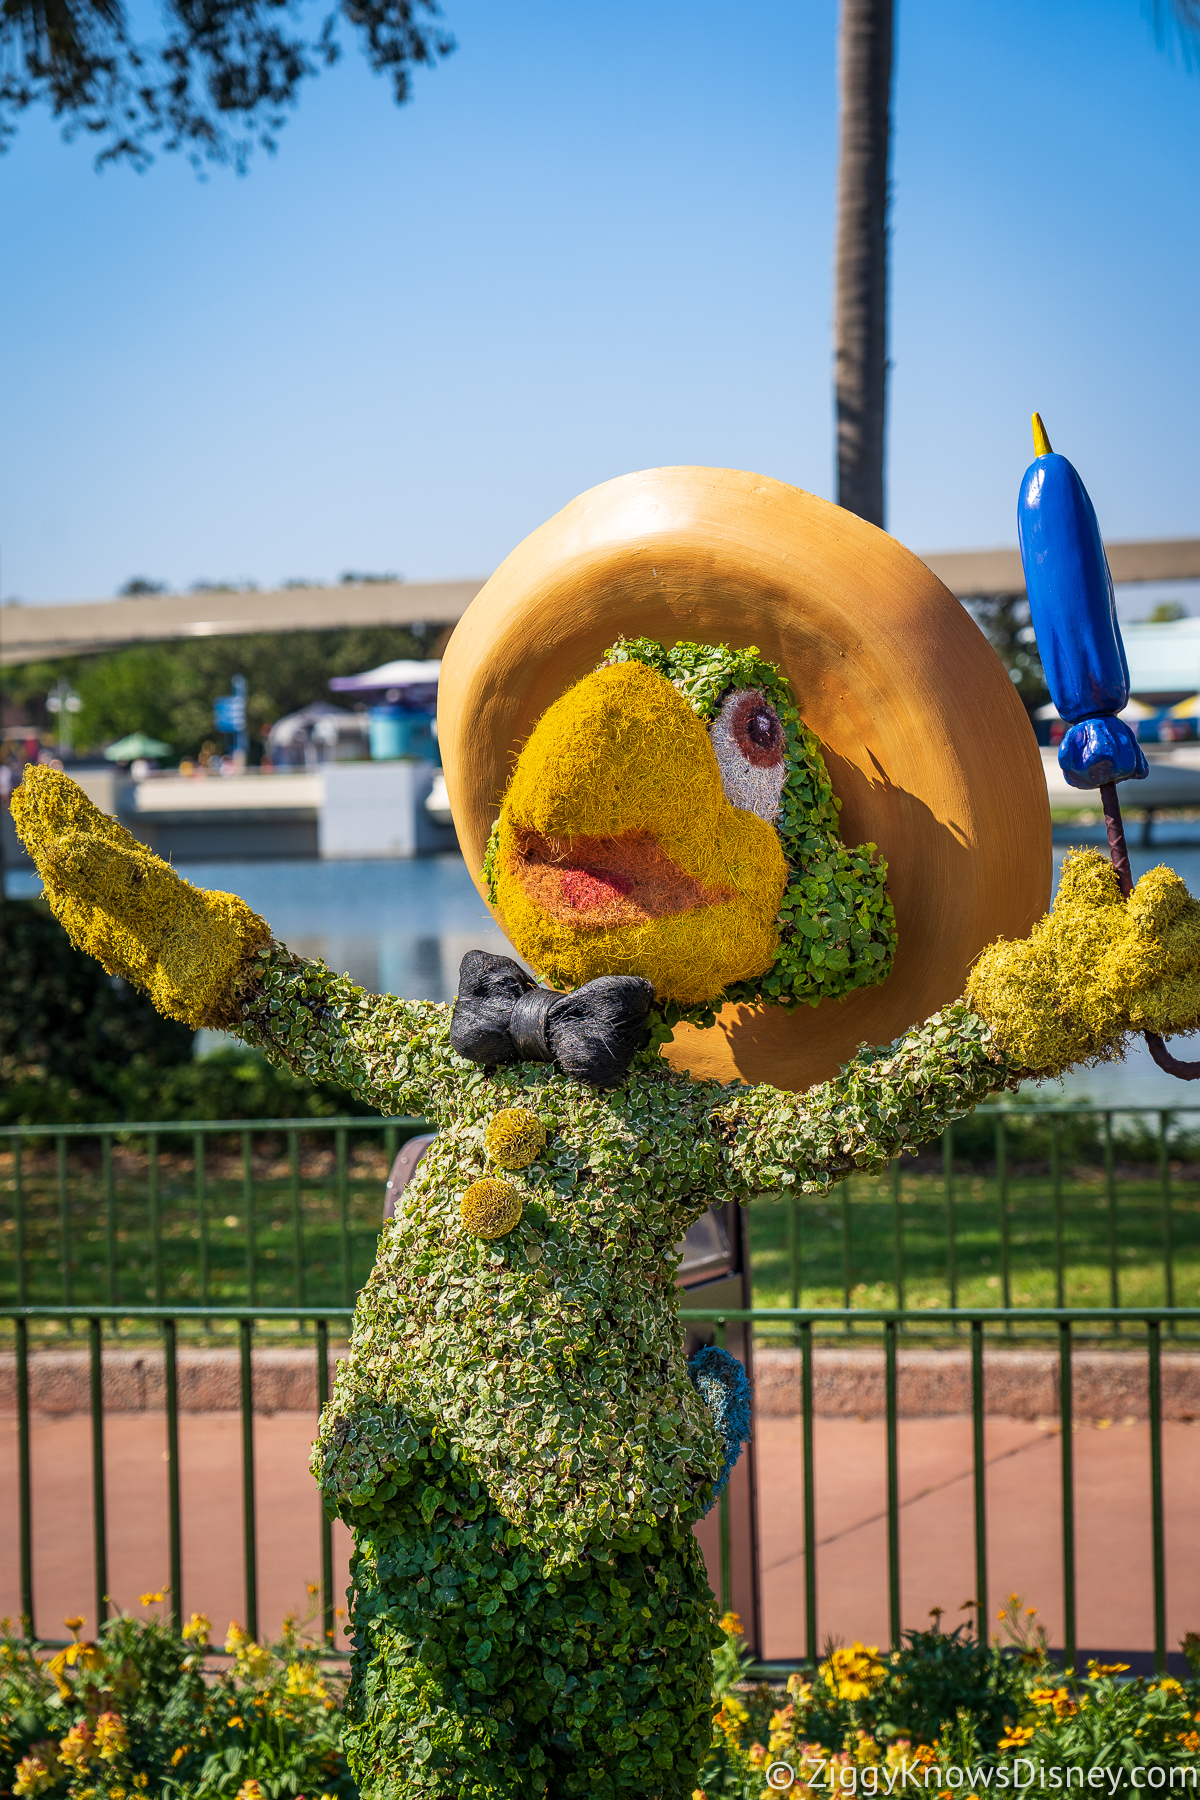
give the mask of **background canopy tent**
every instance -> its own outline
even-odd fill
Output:
[[[412,707],[432,707],[436,704],[441,663],[438,659],[422,660],[396,660],[360,674],[332,678],[328,685],[332,691],[382,699]]]
[[[137,731],[109,746],[103,752],[105,759],[117,763],[129,763],[141,759],[150,760],[172,755],[172,746],[153,738],[141,731]]]

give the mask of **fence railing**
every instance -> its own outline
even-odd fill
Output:
[[[859,1329],[862,1307],[894,1306],[898,1311],[1001,1305],[1012,1312],[1010,1332],[1030,1323],[1038,1306],[1200,1306],[1200,1108],[1074,1106],[984,1108],[953,1126],[919,1160],[897,1159],[882,1176],[854,1175],[826,1196],[763,1196],[752,1209],[750,1223],[755,1304],[767,1307],[841,1307],[846,1333]],[[0,1304],[204,1307],[350,1305],[373,1260],[386,1171],[403,1141],[426,1126],[419,1119],[339,1118],[17,1127],[0,1128]],[[1102,1330],[1119,1334],[1123,1321],[1116,1316]]]
[[[185,1616],[177,1354],[179,1326],[203,1321],[203,1308],[0,1308],[0,1319],[12,1322],[16,1343],[18,1538],[20,1608],[29,1636],[37,1636],[29,1329],[32,1322],[68,1318],[87,1327],[91,1438],[91,1510],[96,1616],[101,1622],[109,1612],[108,1499],[103,1378],[104,1331],[132,1318],[161,1331],[164,1356],[165,1493],[169,1538],[170,1604],[177,1625]],[[916,1318],[888,1308],[858,1311],[855,1320],[879,1327],[885,1362],[886,1577],[889,1631],[894,1647],[901,1635],[901,1518],[897,1380],[897,1336],[908,1323],[970,1332],[971,1493],[976,1629],[984,1637],[989,1615],[988,1466],[985,1457],[985,1351],[1002,1337],[1012,1309],[958,1309]],[[247,1627],[256,1636],[260,1620],[253,1369],[254,1332],[259,1325],[304,1322],[315,1328],[316,1396],[319,1406],[329,1397],[329,1329],[350,1323],[347,1309],[213,1309],[209,1312],[237,1329],[240,1394],[242,1561]],[[819,1656],[816,1485],[813,1394],[814,1335],[820,1327],[844,1327],[844,1310],[759,1309],[719,1312],[701,1307],[680,1309],[686,1325],[713,1324],[721,1344],[727,1325],[743,1322],[786,1328],[799,1338],[802,1463],[798,1527],[804,1566],[804,1654],[810,1663]],[[1163,1466],[1162,1338],[1173,1326],[1200,1324],[1200,1308],[1126,1310],[1121,1320],[1142,1333],[1148,1372],[1148,1463],[1154,1653],[1156,1668],[1166,1669],[1167,1583]],[[1076,1524],[1072,1357],[1077,1332],[1112,1320],[1112,1310],[1102,1309],[1036,1309],[1036,1318],[1057,1336],[1060,1451],[1060,1549],[1065,1657],[1073,1668],[1077,1649]],[[333,1642],[334,1618],[332,1529],[321,1514],[321,1609],[326,1642]],[[715,1589],[727,1608],[732,1588],[728,1489],[721,1503]]]
[[[88,1343],[92,1537],[95,1617],[100,1626],[111,1612],[109,1581],[108,1489],[103,1394],[103,1335],[105,1327],[132,1321],[160,1329],[164,1359],[165,1491],[168,1526],[169,1607],[177,1629],[185,1617],[178,1363],[178,1328],[181,1323],[206,1324],[204,1309],[27,1307],[0,1309],[0,1318],[14,1323],[20,1613],[28,1637],[38,1638],[34,1570],[35,1561],[29,1327],[33,1321],[55,1320],[86,1325]],[[317,1406],[323,1407],[329,1396],[329,1325],[349,1331],[351,1309],[259,1309],[211,1308],[208,1315],[236,1328],[239,1366],[241,1529],[245,1612],[248,1632],[257,1639],[259,1631],[259,1576],[253,1376],[253,1336],[256,1325],[271,1322],[313,1326]],[[335,1630],[332,1529],[313,1488],[313,1505],[320,1517],[320,1609],[324,1643],[332,1643]]]
[[[1200,1108],[1076,1106],[980,1107],[972,1117],[949,1127],[919,1160],[897,1158],[881,1176],[852,1175],[826,1196],[763,1197],[753,1208],[751,1227],[755,1301],[773,1307],[839,1307],[848,1333],[858,1329],[861,1309],[888,1305],[900,1312],[998,1305],[1010,1311],[1009,1332],[1031,1323],[1038,1307],[1105,1307],[1115,1314],[1102,1329],[1119,1334],[1125,1309],[1200,1304]],[[1175,1316],[1170,1331],[1183,1330],[1182,1314]]]
[[[756,1309],[718,1313],[697,1309],[680,1309],[686,1324],[716,1323],[718,1344],[723,1344],[725,1325],[739,1321],[790,1327],[799,1337],[803,1433],[802,1530],[804,1573],[805,1659],[812,1664],[819,1657],[813,1389],[814,1326],[846,1324],[843,1310]],[[1152,1601],[1155,1668],[1164,1672],[1167,1665],[1167,1589],[1163,1471],[1162,1332],[1182,1324],[1200,1325],[1200,1308],[1125,1311],[1121,1323],[1142,1326],[1147,1357]],[[1077,1645],[1076,1519],[1072,1352],[1077,1328],[1112,1320],[1112,1309],[1036,1309],[1035,1318],[1055,1328],[1058,1345],[1061,1534],[1060,1541],[1065,1666],[1075,1668]],[[970,1331],[974,1605],[977,1634],[985,1642],[990,1615],[984,1396],[985,1336],[988,1327],[1006,1326],[1011,1309],[966,1309],[918,1315],[922,1326],[965,1327]],[[892,1648],[901,1645],[901,1566],[897,1373],[897,1334],[912,1318],[892,1309],[857,1312],[856,1320],[882,1326],[885,1366],[885,1430],[888,1623]],[[729,1589],[728,1495],[723,1497],[717,1592],[727,1606]]]
[[[386,1174],[401,1144],[426,1126],[419,1119],[365,1117],[0,1128],[0,1192],[6,1192],[11,1253],[0,1277],[0,1299],[17,1305],[200,1305],[212,1316],[221,1305],[350,1305],[374,1258]]]

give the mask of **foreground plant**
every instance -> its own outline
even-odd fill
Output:
[[[327,1668],[305,1631],[310,1619],[288,1619],[278,1641],[262,1646],[232,1622],[224,1643],[230,1662],[215,1665],[208,1617],[194,1613],[179,1633],[160,1618],[114,1617],[92,1641],[83,1637],[84,1619],[66,1619],[74,1641],[49,1658],[15,1634],[8,1619],[0,1623],[0,1791],[22,1800],[133,1800],[144,1792],[220,1800],[352,1800],[356,1792],[342,1749],[343,1677]],[[162,1594],[147,1594],[143,1604],[162,1602]]]
[[[765,1800],[783,1793],[805,1800],[835,1792],[877,1794],[914,1790],[945,1798],[958,1789],[974,1800],[979,1792],[1085,1785],[1092,1770],[1104,1770],[1103,1788],[1109,1796],[1145,1790],[1147,1769],[1178,1768],[1172,1782],[1200,1785],[1200,1636],[1190,1633],[1183,1643],[1189,1678],[1128,1679],[1128,1665],[1090,1663],[1083,1677],[1068,1677],[1052,1662],[1036,1611],[1012,1595],[999,1615],[1006,1641],[979,1645],[966,1624],[944,1633],[938,1607],[931,1630],[905,1633],[902,1648],[889,1654],[859,1642],[831,1649],[814,1672],[789,1676],[785,1696],[749,1681],[740,1623],[732,1613],[721,1622],[726,1641],[716,1655],[713,1737],[695,1800]]]

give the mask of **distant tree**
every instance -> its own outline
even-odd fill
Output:
[[[83,702],[74,724],[80,747],[101,747],[139,728],[167,742],[178,756],[195,756],[207,740],[213,740],[212,702],[227,691],[233,673],[247,677],[251,756],[258,757],[266,730],[279,718],[316,700],[331,700],[327,684],[332,676],[356,673],[391,660],[426,657],[438,646],[439,625],[408,629],[385,627],[220,637],[143,645],[103,654],[20,666],[0,671],[0,690],[18,704],[40,706],[61,675],[70,681]]]
[[[1175,622],[1187,616],[1185,609],[1182,605],[1170,601],[1157,603],[1147,616],[1146,622],[1153,624],[1166,624]]]
[[[255,144],[271,151],[304,82],[341,58],[341,28],[351,26],[372,70],[389,78],[396,103],[409,100],[413,67],[432,64],[454,50],[453,38],[434,23],[441,16],[437,0],[338,0],[323,17],[303,0],[157,0],[162,33],[157,43],[142,40],[143,18],[132,21],[122,0],[3,0],[0,4],[0,150],[15,133],[17,116],[33,104],[47,104],[69,141],[83,131],[98,145],[96,164],[124,162],[143,170],[153,159],[153,150],[183,151],[197,168],[205,161],[230,164],[243,173]]]
[[[402,575],[394,572],[382,573],[363,573],[352,571],[345,571],[340,577],[340,585],[365,585],[400,582],[404,579]]]
[[[1047,702],[1049,695],[1032,625],[1026,595],[1022,592],[1001,594],[969,602],[968,608],[1001,660],[1020,698],[1030,713]]]
[[[168,584],[142,576],[133,576],[117,590],[118,597],[140,597],[157,595],[168,591]]]

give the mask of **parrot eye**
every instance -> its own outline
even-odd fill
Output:
[[[774,708],[760,691],[738,690],[728,696],[710,727],[710,739],[718,762],[725,794],[734,806],[753,812],[767,821],[777,820],[786,772],[783,729]]]

